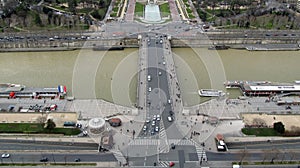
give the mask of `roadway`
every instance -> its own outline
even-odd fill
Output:
[[[111,153],[81,153],[76,151],[67,153],[43,152],[30,152],[10,153],[10,158],[1,158],[1,163],[22,163],[26,162],[35,163],[40,162],[40,158],[47,157],[49,161],[50,162],[54,163],[61,162],[65,163],[66,162],[74,162],[76,158],[80,158],[81,162],[116,162],[116,160],[113,154]]]

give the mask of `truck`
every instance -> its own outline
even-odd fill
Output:
[[[224,139],[223,135],[221,134],[217,134],[215,138],[217,147],[218,152],[219,151],[227,151],[227,147],[225,142]]]

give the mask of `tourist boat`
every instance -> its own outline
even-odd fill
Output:
[[[224,83],[224,84],[226,88],[231,88],[235,87],[240,88],[244,95],[247,96],[268,96],[276,94],[299,94],[300,92],[300,82],[290,83],[284,83],[265,81],[228,81]]]
[[[220,90],[208,89],[202,89],[198,90],[199,95],[205,97],[217,97],[224,96],[225,94],[224,92]]]
[[[3,98],[44,98],[49,97],[53,98],[57,97],[62,98],[67,94],[67,90],[66,86],[58,85],[57,87],[51,88],[42,88],[30,87],[26,87],[23,85],[17,84],[4,83],[0,84],[0,97]]]

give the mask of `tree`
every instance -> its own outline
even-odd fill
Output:
[[[46,121],[47,120],[45,116],[40,116],[37,118],[37,122],[43,125],[43,127]]]
[[[277,122],[273,124],[273,126],[274,130],[281,134],[283,134],[285,132],[285,128],[282,122]]]
[[[76,8],[77,4],[76,0],[68,0],[68,5],[70,12],[75,13]]]
[[[56,125],[52,119],[48,119],[46,125],[46,129],[51,130],[53,130],[56,126]]]

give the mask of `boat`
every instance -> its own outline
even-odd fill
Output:
[[[0,86],[0,92],[18,92],[24,90],[25,86],[23,85],[17,84],[5,83],[1,83]]]
[[[215,45],[208,48],[210,50],[226,50],[230,48],[229,46],[221,45]]]
[[[62,98],[67,95],[67,90],[66,86],[60,85],[57,86],[59,87],[49,88],[45,88],[27,87],[23,86],[25,85],[17,84],[4,83],[0,84],[0,98],[45,98],[49,97],[53,98],[57,97]]]
[[[226,88],[234,88],[232,87],[240,88],[244,95],[245,96],[268,96],[276,94],[299,94],[300,92],[300,82],[290,83],[284,83],[265,81],[228,81],[224,83],[224,84]]]
[[[220,90],[208,89],[202,89],[198,90],[199,95],[203,97],[217,97],[224,96],[225,94],[224,92]]]

